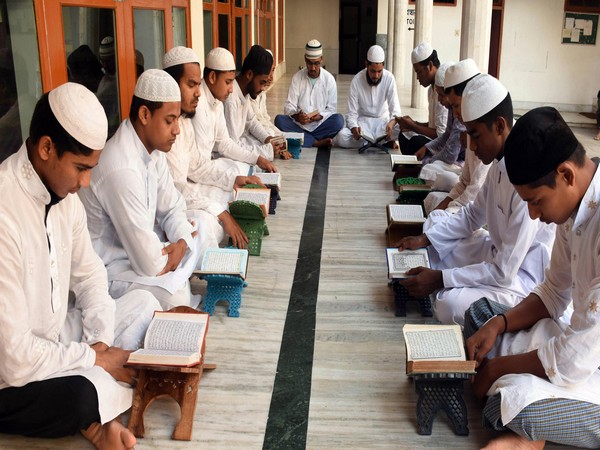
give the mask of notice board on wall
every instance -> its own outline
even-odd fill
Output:
[[[569,12],[565,12],[564,17],[562,33],[562,44],[578,44],[595,45],[598,30],[599,16],[598,14],[592,14]]]

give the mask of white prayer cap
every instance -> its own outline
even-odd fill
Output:
[[[114,39],[112,36],[107,36],[102,39],[102,40],[100,44],[99,51],[99,55],[102,59],[102,57],[107,57],[114,56],[115,52],[115,48]]]
[[[190,48],[182,46],[176,46],[170,50],[164,55],[163,60],[163,68],[167,69],[166,68],[182,64],[191,63],[199,63],[199,59],[195,52]]]
[[[67,82],[49,92],[48,99],[50,107],[57,120],[69,135],[88,148],[95,150],[101,150],[105,145],[108,132],[108,122],[104,109],[95,95],[83,85],[71,82]]]
[[[217,47],[210,50],[206,57],[205,64],[207,68],[219,71],[235,71],[236,69],[234,58],[232,54],[226,49],[221,47]]]
[[[321,57],[323,52],[321,43],[317,39],[312,39],[306,44],[305,49],[305,57],[308,59],[317,59]]]
[[[436,72],[435,81],[435,85],[443,88],[444,86],[445,76],[447,69],[451,66],[455,64],[455,62],[451,61],[441,63]]]
[[[461,114],[464,122],[469,122],[481,118],[497,106],[506,98],[508,91],[497,79],[490,75],[486,74],[480,74],[470,81],[463,92],[461,103]]]
[[[411,60],[412,64],[418,63],[423,61],[430,57],[434,50],[430,44],[426,42],[422,42],[415,48],[413,50],[411,54]]]
[[[367,53],[367,61],[371,62],[372,63],[383,63],[385,59],[385,56],[384,51],[382,47],[378,45],[374,45],[369,48],[369,49]]]
[[[444,88],[450,88],[470,79],[471,78],[480,73],[480,71],[473,59],[470,58],[460,61],[447,69],[444,82]]]
[[[181,101],[181,96],[179,86],[173,77],[163,70],[157,69],[148,69],[141,74],[137,81],[134,92],[134,95],[139,98],[155,102],[177,102]]]

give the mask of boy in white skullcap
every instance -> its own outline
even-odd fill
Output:
[[[277,170],[274,164],[262,155],[245,146],[237,144],[229,135],[225,118],[223,104],[233,91],[236,67],[233,55],[225,48],[218,47],[213,49],[206,55],[202,81],[200,89],[200,97],[196,112],[192,120],[196,137],[197,146],[205,153],[204,158],[215,158],[215,163],[225,170],[229,170],[233,167],[237,175],[247,176],[252,170],[251,166],[257,166],[264,171],[273,172]]]
[[[0,260],[0,310],[0,427],[0,432],[47,438],[69,436],[79,431],[98,448],[130,449],[136,444],[135,436],[117,421],[120,414],[131,407],[132,390],[123,383],[133,384],[133,373],[122,366],[130,353],[122,348],[136,350],[158,303],[148,292],[137,291],[115,301],[109,297],[105,267],[91,245],[84,209],[75,192],[89,184],[91,170],[98,162],[107,137],[107,120],[103,108],[92,92],[80,84],[67,83],[43,95],[36,105],[31,121],[29,137],[19,150],[0,165],[0,222],[3,231],[0,235],[0,247],[4,256]]]
[[[428,247],[432,269],[422,268],[412,269],[409,273],[412,277],[401,282],[411,294],[420,297],[432,294],[432,304],[435,315],[440,322],[462,324],[465,310],[477,299],[484,297],[511,307],[523,299],[535,285],[542,280],[554,239],[554,227],[529,218],[527,206],[518,195],[507,177],[503,152],[504,144],[513,124],[513,113],[510,95],[497,79],[489,75],[480,75],[467,85],[462,98],[462,115],[467,131],[471,137],[471,151],[477,154],[484,164],[491,166],[484,184],[473,202],[462,208],[460,212],[435,223],[420,236],[403,238],[399,243],[399,249]],[[486,224],[488,232],[482,229]]]
[[[229,236],[236,247],[245,248],[248,241],[247,237],[236,221],[228,212],[228,202],[232,197],[234,188],[250,184],[260,184],[260,179],[255,176],[240,176],[234,167],[224,168],[210,158],[210,149],[201,149],[197,144],[192,119],[195,115],[200,98],[201,73],[199,60],[195,52],[190,48],[179,46],[172,49],[164,55],[163,62],[164,70],[172,76],[178,84],[181,94],[181,114],[178,119],[180,132],[167,156],[168,165],[176,187],[183,195],[187,206],[188,216],[193,217],[199,227],[199,237],[206,248],[217,248],[226,236]]]
[[[276,116],[275,125],[284,132],[299,132],[304,133],[304,147],[322,147],[331,148],[334,138],[344,125],[343,116],[337,112],[337,86],[334,77],[322,66],[323,58],[323,51],[321,43],[314,38],[305,45],[305,59],[306,67],[298,71],[293,77],[288,92],[287,100],[284,105],[284,114]]]
[[[90,187],[81,191],[80,196],[86,208],[90,233],[96,251],[102,258],[107,268],[111,295],[117,298],[133,289],[144,289],[152,293],[166,310],[179,305],[188,305],[192,303],[188,279],[195,267],[201,248],[195,237],[195,227],[187,220],[185,200],[175,187],[168,168],[165,153],[170,150],[179,133],[178,119],[181,109],[181,96],[179,87],[173,78],[163,70],[147,69],[137,80],[128,119],[124,120],[114,136],[107,143],[102,158],[92,172]]]
[[[512,309],[484,298],[475,302],[465,313],[465,333],[468,356],[479,364],[472,384],[475,395],[486,403],[483,409],[484,423],[487,428],[504,432],[493,439],[485,448],[542,449],[547,441],[580,448],[600,448],[600,428],[598,424],[600,409],[600,328],[598,248],[600,244],[600,173],[595,160],[591,160],[555,107],[542,107],[531,110],[518,119],[505,144],[505,157],[508,176],[519,195],[528,205],[530,217],[557,224],[555,242],[550,263],[544,279],[525,299]]]
[[[385,55],[383,49],[377,45],[372,45],[368,51],[364,69],[354,76],[350,86],[346,119],[346,128],[341,129],[334,141],[334,146],[346,148],[361,148],[368,142],[360,136],[362,134],[374,139],[384,136],[388,146],[397,149],[398,128],[393,126],[396,124],[395,117],[401,114],[395,78],[392,73],[384,68],[384,59]]]
[[[448,113],[448,109],[440,103],[434,87],[436,74],[440,66],[440,62],[438,58],[437,52],[428,42],[421,42],[418,46],[414,48],[411,54],[411,62],[419,83],[427,89],[428,102],[428,121],[424,123],[416,122],[409,116],[397,117],[396,120],[400,128],[399,141],[400,148],[403,154],[414,154],[428,142],[442,135],[446,129],[446,125]]]

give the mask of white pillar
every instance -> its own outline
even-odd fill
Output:
[[[432,27],[433,5],[433,0],[416,0],[415,5],[415,21],[414,40],[412,48],[416,47],[419,43],[424,42],[432,43]],[[412,70],[411,108],[427,108],[427,90],[420,86],[416,78],[416,74]]]
[[[393,69],[392,71],[395,77],[398,89],[400,89],[404,84],[404,73],[406,53],[405,49],[407,46],[405,42],[406,38],[407,16],[408,0],[395,0],[394,17],[394,34]]]
[[[488,73],[490,43],[492,14],[493,4],[492,0],[463,0],[461,30],[460,59],[470,58],[474,59],[481,72]]]
[[[387,41],[386,62],[386,66],[391,72],[393,69],[394,43],[394,34],[395,12],[395,0],[388,0],[388,10],[387,33]]]

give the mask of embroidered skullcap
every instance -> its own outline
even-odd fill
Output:
[[[234,58],[232,54],[226,49],[221,47],[217,47],[210,50],[206,57],[205,64],[207,68],[219,71],[235,71],[236,69]]]
[[[434,50],[430,44],[426,42],[422,42],[415,48],[413,50],[411,54],[411,60],[412,64],[418,63],[423,61],[429,58],[432,54]]]
[[[49,105],[56,119],[69,135],[88,148],[95,150],[101,150],[106,142],[108,131],[108,122],[104,109],[94,93],[79,83],[68,82],[50,91],[48,97]]]
[[[102,39],[102,40],[100,44],[99,51],[99,55],[102,59],[102,57],[107,57],[114,56],[115,54],[115,49],[114,38],[111,36],[107,36]]]
[[[374,45],[369,48],[369,49],[367,53],[367,61],[371,62],[372,63],[383,63],[385,59],[385,56],[384,51],[382,47],[378,45]]]
[[[308,59],[317,59],[321,57],[323,52],[321,43],[317,39],[312,39],[306,44],[305,49],[305,57]]]
[[[444,86],[445,75],[448,68],[456,63],[452,61],[448,61],[443,63],[441,63],[436,72],[435,79],[435,85],[443,88]]]
[[[181,96],[179,86],[173,77],[163,70],[157,69],[148,69],[140,75],[135,86],[134,95],[139,98],[155,102],[177,102],[181,101]]]
[[[163,58],[163,68],[167,69],[166,68],[178,65],[189,63],[199,63],[199,59],[195,52],[190,48],[182,46],[175,46],[165,54]]]
[[[447,69],[444,82],[444,88],[450,88],[466,81],[480,73],[480,71],[473,59],[469,58],[457,63]]]
[[[463,92],[461,102],[461,114],[464,122],[469,122],[481,118],[501,103],[506,97],[508,93],[507,89],[493,76],[486,74],[480,74],[471,80],[466,86]]]
[[[577,139],[558,111],[552,107],[539,107],[528,112],[516,121],[505,143],[504,151],[506,167],[510,182],[515,185],[523,185],[533,183],[556,169],[558,165],[567,160],[573,153],[579,144]]]

